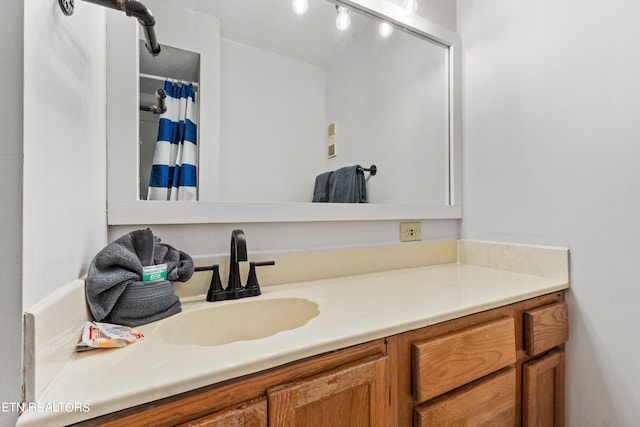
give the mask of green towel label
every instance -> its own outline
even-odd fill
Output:
[[[142,280],[144,282],[150,282],[157,281],[166,280],[167,274],[166,268],[167,268],[166,264],[162,264],[160,265],[143,267]]]

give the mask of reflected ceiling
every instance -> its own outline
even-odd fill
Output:
[[[335,55],[337,49],[349,43],[350,38],[362,31],[371,20],[360,14],[351,12],[351,27],[345,32],[339,31],[335,25],[337,12],[334,4],[324,0],[310,0],[307,13],[300,17],[293,12],[291,0],[171,0],[171,2],[195,11],[212,15],[220,19],[222,37],[255,47],[282,54],[312,64],[325,65],[330,58]]]

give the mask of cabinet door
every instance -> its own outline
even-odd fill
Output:
[[[564,350],[559,349],[551,352],[545,356],[526,363],[523,367],[523,427],[537,426],[542,427],[562,427],[564,423],[564,389],[565,355]]]
[[[478,427],[483,426],[513,426],[515,421],[516,389],[516,376],[514,368],[509,368],[456,390],[419,406],[415,408],[414,427],[437,427],[460,426]]]
[[[378,356],[347,365],[309,378],[275,387],[267,390],[269,410],[269,427],[357,427],[384,426],[388,403],[386,381],[387,356]]]
[[[184,424],[180,424],[180,427],[267,427],[267,401],[265,397],[236,407],[220,411],[215,413]]]

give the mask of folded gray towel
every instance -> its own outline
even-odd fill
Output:
[[[329,186],[331,177],[334,172],[330,171],[321,174],[316,177],[313,196],[313,202],[329,202]]]
[[[333,203],[366,203],[367,199],[366,192],[366,183],[363,168],[359,165],[355,165],[341,168],[333,172],[330,180],[329,187],[328,202]]]
[[[95,320],[131,326],[136,326],[158,320],[181,311],[180,302],[174,291],[173,285],[170,281],[187,281],[195,271],[193,261],[189,255],[168,245],[160,243],[160,239],[154,235],[154,244],[153,265],[167,263],[167,280],[158,282],[142,282],[143,265],[138,254],[141,253],[136,235],[149,232],[145,230],[137,230],[129,233],[119,238],[102,249],[93,259],[88,270],[85,288],[85,293],[88,306]]]

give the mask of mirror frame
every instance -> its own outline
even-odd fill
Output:
[[[108,182],[107,221],[109,225],[286,222],[452,219],[462,218],[462,148],[461,41],[460,36],[420,16],[406,16],[401,7],[385,0],[332,0],[332,2],[356,9],[375,18],[384,19],[405,30],[438,43],[448,49],[449,91],[449,199],[447,205],[391,204],[336,204],[301,202],[228,202],[208,201],[206,192],[200,192],[200,201],[194,202],[146,201],[137,199],[138,146],[130,141],[132,134],[138,136],[138,96],[123,109],[122,101],[131,99],[130,93],[139,93],[138,64],[138,43],[130,42],[139,38],[139,27],[120,14],[110,13],[107,18],[107,91],[107,133]],[[200,158],[213,155],[219,147],[216,138],[213,149],[200,147]],[[122,61],[123,57],[137,59],[133,61]],[[206,171],[200,170],[200,180]],[[213,128],[220,123],[213,123]]]

